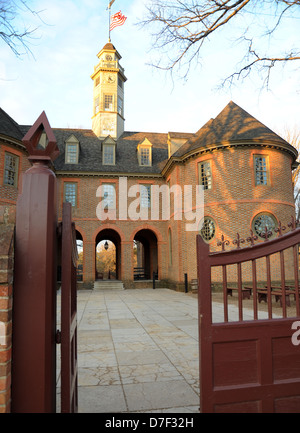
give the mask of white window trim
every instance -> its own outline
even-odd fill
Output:
[[[69,139],[66,140],[65,149],[65,164],[78,164],[79,158],[79,142],[76,138],[76,137],[72,135]],[[68,151],[68,147],[69,145],[76,146],[76,161],[74,162],[69,162],[68,159],[69,154]]]
[[[199,184],[204,186],[203,180],[202,177],[202,167],[204,164],[208,164],[209,165],[210,175],[210,185],[208,185],[208,188],[203,189],[206,190],[211,190],[213,186],[212,168],[211,160],[206,160],[199,162],[198,170],[199,180]]]
[[[72,207],[76,208],[77,207],[78,199],[78,183],[76,182],[72,182],[64,181],[63,188],[64,188],[63,195],[64,201],[66,201],[66,189],[67,185],[74,185],[75,187],[75,203],[74,205],[71,201]]]
[[[19,156],[7,151],[5,151],[4,161],[3,180],[3,185],[6,186],[10,186],[16,188],[18,187],[18,180],[19,162]],[[14,184],[5,183],[5,173],[7,169],[6,168],[6,155],[14,158],[15,160],[14,182]]]
[[[115,165],[115,145],[113,144],[103,144],[103,156],[102,154],[103,165]],[[106,162],[105,159],[105,149],[108,148],[109,148],[113,150],[113,160],[112,164],[111,162]]]
[[[270,172],[269,159],[269,155],[261,154],[254,154],[253,157],[254,174],[254,178],[255,186],[269,186],[270,184]],[[256,161],[257,158],[265,158],[266,166],[266,183],[258,183],[257,180]]]

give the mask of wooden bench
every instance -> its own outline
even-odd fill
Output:
[[[271,287],[271,293],[270,291],[271,296],[275,296],[275,300],[276,302],[280,301],[281,308],[282,306],[282,298],[283,294],[281,288],[279,288]],[[268,293],[267,289],[259,289],[258,288],[257,293],[259,304],[262,300],[263,301],[267,302]],[[294,292],[286,289],[285,293],[286,305],[289,306],[291,305],[289,296],[290,294],[294,294]]]
[[[249,287],[246,287],[242,288],[242,299],[250,299],[251,295],[251,293],[252,289]],[[227,287],[227,295],[233,296],[232,295],[233,291],[238,291],[239,289],[235,287]]]
[[[146,275],[143,267],[135,267],[134,270],[134,280],[141,280],[146,279]]]

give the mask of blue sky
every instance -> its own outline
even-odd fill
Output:
[[[136,25],[138,19],[144,17],[146,0],[115,0],[111,13],[121,10],[127,17],[125,25],[114,29],[111,34],[112,42],[122,56],[121,63],[128,79],[125,89],[125,129],[129,131],[160,132],[176,131],[181,132],[195,132],[212,117],[216,117],[231,99],[270,128],[280,133],[287,129],[300,129],[300,83],[299,64],[287,65],[275,72],[271,81],[271,91],[261,91],[261,80],[256,74],[246,81],[237,83],[232,89],[222,90],[216,89],[222,77],[231,71],[230,66],[235,64],[235,56],[240,54],[240,46],[232,42],[231,35],[227,33],[229,43],[225,43],[226,34],[224,29],[222,40],[215,38],[205,49],[201,65],[193,66],[186,81],[158,70],[148,65],[157,53],[151,52],[150,28],[142,29]],[[21,18],[34,27],[38,27],[30,44],[33,56],[27,55],[17,58],[4,43],[0,41],[0,106],[20,124],[32,124],[44,109],[52,127],[91,128],[92,104],[92,81],[90,77],[98,60],[97,54],[108,41],[108,23],[107,0],[28,0],[33,10],[40,11],[40,20],[24,10]],[[299,42],[300,22],[298,18],[286,20],[281,39],[277,36],[276,45],[287,44],[291,46]],[[255,17],[250,17],[249,25],[255,25]],[[269,19],[266,13],[265,22]]]

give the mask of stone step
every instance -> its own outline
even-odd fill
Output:
[[[96,280],[94,283],[94,290],[124,290],[124,286],[122,281],[118,280]]]

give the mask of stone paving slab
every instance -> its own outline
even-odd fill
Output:
[[[78,291],[77,298],[78,320],[78,380],[79,412],[98,413],[158,412],[165,413],[199,413],[198,305],[196,296],[166,289],[137,289],[128,290]],[[223,322],[223,312],[221,304],[213,303],[213,322]],[[232,320],[237,320],[238,310],[230,305],[229,310]],[[58,365],[58,391],[59,389],[59,369]],[[251,313],[244,311],[245,317]]]

